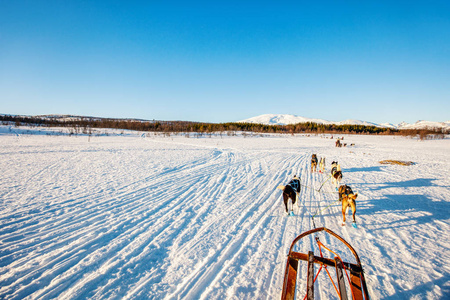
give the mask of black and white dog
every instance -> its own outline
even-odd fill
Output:
[[[289,214],[288,202],[290,198],[292,201],[292,206],[296,203],[298,195],[300,192],[301,187],[300,186],[300,181],[299,179],[295,174],[294,177],[288,184],[284,186],[282,185],[278,186],[278,189],[281,189],[283,192],[283,199],[286,213]]]
[[[342,174],[340,166],[337,161],[333,161],[331,165],[331,172],[332,182],[335,186],[336,190],[338,189],[338,185],[339,185],[342,179]]]

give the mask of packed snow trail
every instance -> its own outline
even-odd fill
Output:
[[[450,169],[449,140],[421,142],[389,137],[349,136],[358,146],[346,149],[335,148],[333,140],[316,137],[295,136],[213,137],[196,138],[151,136],[130,133],[120,136],[85,137],[20,135],[1,134],[0,191],[0,298],[12,299],[272,299],[280,297],[287,251],[293,239],[299,234],[313,228],[312,214],[317,227],[324,226],[343,236],[360,254],[372,299],[396,299],[413,298],[442,299],[449,295],[449,268],[443,263],[450,260],[448,237],[450,182],[443,172]],[[327,181],[319,194],[320,184],[327,179],[330,163],[337,159],[343,168],[343,181],[359,193],[356,216],[359,229],[351,228],[349,220],[343,228],[340,204],[333,186]],[[294,217],[286,217],[278,185],[286,183],[296,174],[303,184]],[[327,173],[310,173],[310,160],[312,152],[327,158]],[[415,160],[416,165],[408,167],[379,165],[381,159]],[[316,287],[319,299],[331,298],[334,292],[327,283],[319,282]],[[299,250],[307,251],[309,246],[306,242]],[[334,241],[323,239],[324,243],[335,245]]]

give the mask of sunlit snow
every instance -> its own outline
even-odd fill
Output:
[[[450,295],[450,244],[449,240],[450,224],[450,139],[421,141],[404,137],[344,135],[344,142],[353,147],[335,148],[330,135],[258,135],[254,134],[185,136],[122,131],[99,131],[100,135],[67,135],[67,129],[20,128],[0,126],[0,299],[279,299],[281,294],[286,256],[291,242],[300,233],[313,228],[310,212],[317,212],[316,225],[330,228],[349,242],[359,254],[365,271],[369,292],[372,299],[447,299]],[[330,204],[338,198],[329,180],[318,193],[317,188],[327,179],[332,160],[340,162],[344,181],[358,193],[356,218],[359,227],[343,226],[339,203]],[[295,174],[301,179],[300,208],[295,208],[295,217],[285,216],[279,185],[287,183]],[[326,174],[310,172],[311,153],[326,158]],[[316,284],[317,299],[336,298],[333,288],[325,284]],[[381,165],[379,161],[389,159],[415,162],[413,166]],[[306,276],[299,274],[300,289]]]

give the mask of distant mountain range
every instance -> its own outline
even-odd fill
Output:
[[[403,129],[443,129],[447,132],[450,132],[450,121],[440,122],[428,121],[420,120],[415,123],[411,124],[404,122],[397,124],[385,123],[381,124],[365,121],[350,119],[337,122],[320,119],[309,118],[288,114],[266,114],[239,121],[236,122],[240,123],[250,123],[270,125],[286,125],[311,122],[321,124],[350,125],[357,125],[372,126],[384,128]],[[169,123],[173,121],[150,120],[127,118],[117,119],[119,118],[106,118],[87,116],[65,115],[40,115],[34,116],[16,115],[16,117],[24,117],[50,120],[54,120],[66,122],[77,121],[85,119],[92,121],[99,120],[117,120],[126,121],[149,122],[165,122]],[[177,121],[177,122],[198,123],[200,122]],[[0,116],[8,116],[5,114],[0,114]]]
[[[269,125],[285,125],[310,122],[321,124],[350,125],[358,125],[373,126],[385,128],[402,129],[419,129],[434,128],[450,130],[450,121],[443,122],[439,122],[427,121],[420,120],[415,123],[411,124],[404,122],[397,124],[386,123],[380,124],[375,123],[366,121],[356,120],[351,119],[337,122],[330,121],[321,119],[307,118],[299,116],[288,114],[266,114],[239,121],[237,122],[249,123],[253,123]]]

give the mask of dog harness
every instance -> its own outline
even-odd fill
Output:
[[[300,180],[298,179],[294,179],[292,180],[287,184],[290,186],[298,193],[300,192]]]
[[[337,167],[333,167],[331,170],[331,174],[333,174],[334,175],[337,171]]]
[[[348,195],[353,194],[353,192],[351,188],[352,187],[350,187],[346,185],[345,184],[345,189],[344,194],[348,196]]]

